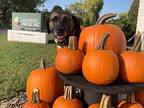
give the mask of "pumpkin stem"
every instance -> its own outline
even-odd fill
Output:
[[[127,95],[127,99],[128,103],[132,103],[130,104],[135,103],[135,95],[136,94],[132,93]]]
[[[135,37],[135,41],[132,49],[130,50],[135,51],[140,51],[141,49],[141,37],[142,33],[138,32]]]
[[[73,87],[71,86],[66,86],[65,89],[63,98],[66,100],[71,100],[73,97],[72,98],[73,94]]]
[[[109,33],[105,33],[101,40],[100,41],[97,48],[98,50],[102,50],[106,48],[105,47],[108,37],[109,37]]]
[[[104,102],[106,95],[104,94],[103,93],[100,104],[100,108],[102,108],[104,104]]]
[[[69,90],[70,94],[69,92],[70,95],[69,96],[71,101],[72,97],[72,85],[71,87],[70,85]]]
[[[32,97],[32,103],[40,103],[40,95],[39,90],[40,89],[36,88],[33,90]]]
[[[68,86],[65,86],[64,89],[64,95],[63,97],[66,101],[67,97],[68,91]]]
[[[111,108],[111,96],[103,94],[102,97],[100,104],[100,108]]]
[[[99,18],[96,23],[96,25],[100,24],[100,25],[105,23],[105,21],[109,19],[117,16],[117,14],[113,13],[108,13],[100,17]]]
[[[69,42],[68,46],[70,50],[76,50],[77,48],[77,38],[74,36],[70,36],[69,38]]]
[[[46,69],[45,62],[44,58],[42,58],[40,62],[40,69]]]

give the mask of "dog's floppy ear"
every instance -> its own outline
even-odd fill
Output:
[[[47,18],[46,23],[47,31],[49,35],[51,33],[49,25],[49,18]]]
[[[72,17],[74,24],[74,32],[73,30],[75,37],[76,35],[78,39],[81,32],[80,23],[78,19],[74,16],[72,16]]]

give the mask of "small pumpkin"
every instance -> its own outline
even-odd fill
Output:
[[[62,48],[66,48],[66,46],[61,47],[63,46],[58,46],[57,44],[57,49],[56,49],[58,53]]]
[[[117,108],[143,108],[143,106],[139,103],[135,101],[135,96],[133,92],[132,94],[128,94],[128,99],[129,100],[120,102]]]
[[[63,48],[60,50],[58,52],[55,58],[55,66],[57,70],[65,74],[74,74],[80,72],[81,72],[83,57],[84,59],[84,54],[81,50],[77,49],[77,41],[75,36],[70,36],[69,41],[69,48]]]
[[[79,49],[83,50],[84,53],[90,52],[91,50],[95,49],[95,46],[97,46],[104,33],[106,33],[106,32],[110,34],[109,41],[107,43],[106,48],[110,50],[113,50],[116,54],[120,55],[122,52],[126,50],[126,41],[125,36],[121,29],[118,27],[112,24],[104,24],[106,20],[107,20],[116,16],[116,14],[111,13],[107,13],[109,14],[106,14],[102,16],[98,19],[96,24],[91,26],[85,27],[85,29],[81,32],[78,44]]]
[[[26,88],[27,97],[28,101],[32,101],[32,90],[35,88],[39,88],[40,90],[40,99],[45,102],[47,102],[51,104],[52,104],[55,99],[61,95],[62,95],[63,91],[63,85],[64,85],[62,80],[59,77],[57,73],[59,72],[53,67],[50,67],[46,69],[44,64],[44,60],[42,58],[41,64],[41,68],[36,70],[33,70],[28,77],[27,81]]]
[[[144,107],[144,89],[142,90],[141,90],[137,92],[136,93],[136,101],[140,102]]]
[[[122,100],[122,102],[121,100],[117,106],[117,108],[119,108],[124,104],[128,102],[126,100]]]
[[[53,105],[53,108],[83,108],[83,105],[81,100],[73,96],[73,90],[72,86],[69,86],[65,87],[65,89],[64,96],[59,96],[61,97],[57,98]]]
[[[141,36],[138,36],[138,37],[131,51],[126,51],[121,54],[120,59],[120,64],[121,68],[119,69],[121,69],[120,74],[121,78],[126,82],[131,83],[144,83],[144,62],[143,64],[144,58],[144,52],[139,51],[140,46],[141,42]]]
[[[113,51],[109,50],[105,50],[104,47],[109,36],[108,32],[107,34],[106,32],[105,34],[101,40],[101,41],[98,46],[98,49],[96,50],[92,50],[91,52],[87,53],[85,57],[84,58],[82,66],[82,71],[84,76],[88,81],[97,85],[106,85],[112,83],[117,77],[119,73],[119,61],[116,54]]]
[[[36,89],[33,90],[32,97],[32,102],[28,102],[23,105],[22,108],[50,108],[48,104],[44,102],[40,101],[39,91],[40,90],[36,88]]]
[[[111,105],[111,97],[107,95],[104,94],[103,93],[102,98],[100,103],[96,103],[89,106],[88,108],[112,108]]]

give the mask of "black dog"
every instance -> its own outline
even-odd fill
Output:
[[[62,47],[63,46],[67,46],[68,44],[69,35],[70,36],[76,36],[78,40],[81,31],[80,24],[79,20],[74,16],[69,13],[68,13],[64,11],[55,11],[53,12],[52,12],[46,23],[48,32],[48,34],[51,33],[53,33],[55,37],[55,41],[57,45]]]

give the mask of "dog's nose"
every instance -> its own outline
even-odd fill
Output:
[[[56,31],[58,34],[63,34],[64,33],[64,29],[59,27],[58,28],[57,26]]]
[[[57,30],[58,32],[62,32],[63,30],[63,28],[58,28]]]

